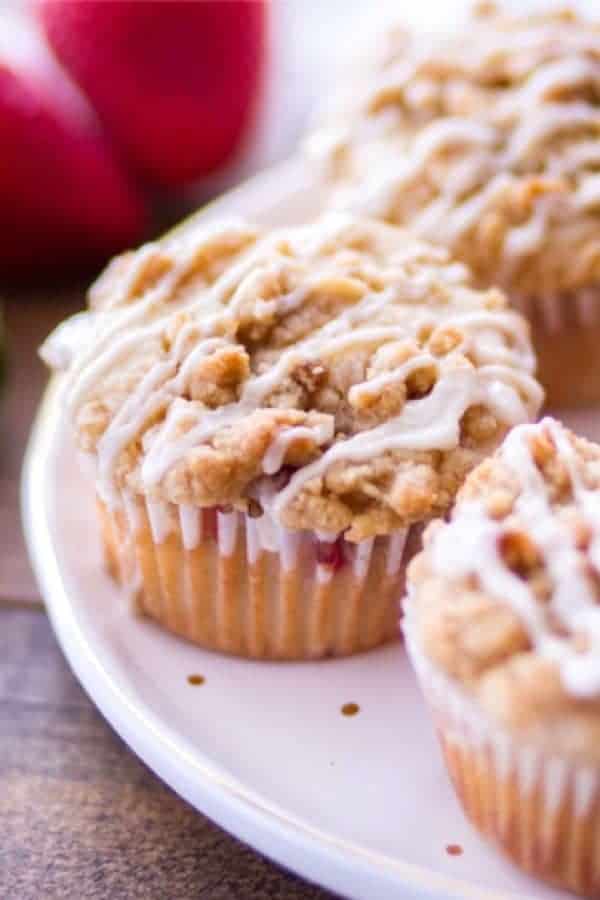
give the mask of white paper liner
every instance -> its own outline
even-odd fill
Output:
[[[405,606],[406,612],[403,627],[408,653],[433,716],[450,776],[466,815],[482,834],[496,843],[516,863],[529,872],[585,896],[600,896],[600,770],[547,752],[542,748],[517,741],[507,732],[490,721],[456,683],[433,665],[421,650],[416,627],[410,611],[410,600]]]
[[[512,295],[513,304],[528,319],[534,319],[550,334],[557,334],[568,324],[586,328],[600,324],[600,292],[598,288],[590,287],[579,291],[572,295],[567,294],[547,295],[534,298]]]
[[[340,540],[334,535],[284,529],[265,515],[256,518],[234,510],[205,510],[189,506],[180,506],[126,494],[113,509],[99,501],[105,544],[111,568],[138,606],[161,625],[205,647],[252,658],[311,659],[333,655],[347,655],[375,647],[398,635],[397,623],[408,557],[419,541],[406,542],[411,529],[353,544]]]

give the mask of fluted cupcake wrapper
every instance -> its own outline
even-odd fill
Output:
[[[202,646],[222,652],[257,659],[312,659],[353,654],[382,644],[398,634],[399,605],[403,590],[408,529],[353,545],[338,537],[283,529],[262,515],[259,519],[236,511],[223,511],[147,501],[138,496],[126,495],[114,509],[97,500],[108,567],[135,599],[138,609],[166,628]]]
[[[570,295],[566,294],[546,295],[535,298],[512,297],[513,304],[531,323],[533,341],[538,360],[537,377],[545,387],[547,404],[552,407],[586,406],[600,402],[600,367],[596,366],[597,348],[600,343],[600,288],[587,288]]]
[[[526,297],[513,296],[513,303],[529,320],[533,320],[551,334],[559,332],[566,327],[571,327],[575,326],[585,328],[600,324],[600,291],[596,288],[581,289],[572,295],[566,294],[555,294],[536,297]]]
[[[421,650],[409,614],[402,624],[408,651],[432,714],[449,774],[465,813],[481,834],[495,843],[516,863],[526,871],[584,896],[600,896],[600,771],[542,751],[539,747],[522,744],[489,721],[455,682],[433,666]]]

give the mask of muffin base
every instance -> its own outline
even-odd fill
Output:
[[[278,532],[279,547],[266,548],[260,534],[260,521],[240,513],[145,503],[141,498],[128,496],[122,506],[111,509],[98,500],[106,562],[110,572],[132,595],[137,609],[171,631],[203,647],[247,658],[297,660],[349,655],[374,648],[398,636],[398,622],[409,539],[407,531],[353,545],[339,539],[331,540],[306,532]],[[413,527],[409,543],[416,543],[418,530]]]
[[[521,744],[486,720],[460,688],[432,665],[417,646],[408,621],[404,627],[409,653],[433,717],[450,778],[467,817],[483,836],[494,843],[514,862],[527,872],[586,897],[600,897],[600,770],[544,753],[537,747]]]
[[[568,407],[592,405],[600,401],[600,366],[598,362],[600,343],[600,292],[588,291],[574,297],[550,297],[533,301],[516,300],[515,304],[530,321],[534,346],[538,360],[537,377],[546,390],[546,406],[551,407]]]

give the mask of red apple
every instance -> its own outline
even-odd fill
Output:
[[[100,259],[140,239],[148,217],[144,202],[101,130],[92,110],[48,52],[39,34],[21,17],[4,12],[0,37],[0,236],[0,271],[4,273],[29,269],[31,275],[46,267],[67,264],[74,268]]]
[[[266,46],[266,6],[265,0],[107,0],[37,0],[38,15],[54,53],[91,100],[104,125],[130,161],[149,182],[167,186],[182,186],[215,169],[233,155],[250,123],[259,91]]]

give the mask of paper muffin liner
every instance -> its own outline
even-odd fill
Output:
[[[586,328],[600,324],[600,290],[596,288],[582,289],[574,294],[561,294],[541,296],[536,298],[513,296],[513,303],[525,317],[536,322],[547,332],[551,334],[559,332],[565,328],[574,327]]]
[[[487,719],[458,685],[430,662],[420,648],[409,611],[402,625],[409,654],[425,697],[431,710],[450,778],[467,817],[483,836],[493,841],[516,863],[528,872],[584,896],[600,896],[600,770],[545,752],[538,747],[522,743]]]
[[[546,390],[547,405],[553,407],[584,406],[600,402],[600,368],[596,363],[598,346],[600,342],[600,288],[588,288],[572,294],[547,295],[535,298],[511,297],[513,304],[529,321],[532,329],[532,337],[538,360],[538,377]]]
[[[134,598],[137,609],[170,630],[205,648],[255,659],[307,659],[348,655],[373,648],[398,635],[398,616],[409,544],[415,544],[417,527],[354,544],[336,536],[282,529],[264,514],[257,519],[240,512],[152,502],[138,496],[126,495],[114,509],[97,500],[108,569]]]

